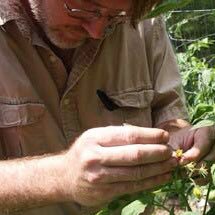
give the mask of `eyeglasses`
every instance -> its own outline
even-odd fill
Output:
[[[116,15],[103,15],[99,9],[93,10],[93,11],[85,9],[82,9],[72,8],[66,3],[64,3],[64,6],[69,16],[79,19],[88,20],[86,21],[93,20],[97,20],[102,18],[106,18],[108,22],[108,24],[105,30],[104,34],[106,35],[112,33],[113,30],[116,25],[119,24],[123,23],[130,20],[131,18],[131,16],[127,14],[127,12],[126,11],[122,11]]]

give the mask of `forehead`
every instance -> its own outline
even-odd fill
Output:
[[[98,5],[102,7],[113,9],[125,10],[127,11],[131,9],[132,4],[132,0],[80,0],[83,2],[87,2],[91,3],[90,2]]]

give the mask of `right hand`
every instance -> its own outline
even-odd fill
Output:
[[[66,187],[67,193],[72,193],[72,200],[86,206],[96,206],[110,201],[115,197],[125,194],[129,194],[149,189],[167,182],[171,179],[171,172],[177,165],[176,159],[172,158],[172,151],[166,144],[169,139],[168,133],[160,129],[144,128],[133,126],[112,126],[108,127],[91,129],[83,133],[73,144],[65,156],[66,160],[67,181],[68,187]]]

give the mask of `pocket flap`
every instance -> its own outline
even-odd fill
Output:
[[[15,126],[22,126],[31,124],[36,122],[40,120],[44,114],[45,112],[45,108],[44,104],[26,103],[28,104],[19,104],[17,105],[0,103],[0,126],[1,128],[5,128]]]
[[[135,91],[122,93],[116,94],[108,94],[108,97],[112,99],[115,104],[116,104],[120,107],[129,107],[140,108],[144,108],[150,105],[153,99],[154,93],[154,91],[152,90],[143,90],[139,91]]]

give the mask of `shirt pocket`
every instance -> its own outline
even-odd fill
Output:
[[[103,115],[109,123],[110,124],[115,125],[119,125],[125,123],[138,126],[147,127],[151,127],[152,125],[151,109],[151,105],[154,95],[154,91],[152,90],[135,90],[133,91],[126,92],[112,93],[107,93],[107,98],[114,104],[115,108],[113,111],[108,110],[103,104]]]
[[[22,145],[23,147],[23,139],[22,132],[23,128],[30,126],[34,126],[43,116],[45,112],[45,108],[43,104],[32,103],[18,104],[8,104],[0,103],[0,158],[3,159],[22,157],[24,155],[23,152]]]

